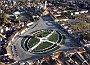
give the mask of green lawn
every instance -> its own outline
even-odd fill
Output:
[[[37,30],[30,33],[31,34],[32,34],[40,30]]]
[[[54,33],[47,39],[53,42],[56,42],[58,39],[58,34],[56,33]]]
[[[56,46],[55,48],[52,49],[53,49],[47,52],[48,53],[52,52],[60,48],[60,46]],[[46,53],[46,52],[45,53]]]
[[[36,30],[30,33],[31,34],[32,34],[38,31],[44,30],[46,29],[42,29],[40,30]]]
[[[25,36],[21,41],[21,46],[24,50],[24,45],[23,47],[24,42],[28,36]]]
[[[46,29],[41,29],[41,30],[38,30],[31,33],[35,33],[35,34],[33,34],[35,37],[45,37],[52,32]],[[35,33],[36,32],[36,33]]]
[[[53,52],[59,49],[60,47],[61,46],[56,46],[56,47],[46,52],[38,53],[40,52],[33,52],[33,54],[45,54]]]
[[[41,32],[37,34],[34,34],[34,36],[39,37],[45,37],[52,32],[48,32],[44,31],[46,32]]]
[[[62,39],[61,43],[59,44],[63,45],[65,43],[65,39]]]
[[[42,33],[42,37],[46,37],[47,35],[51,33],[52,32],[46,32],[48,31]]]
[[[40,40],[34,37],[32,37],[29,41],[28,46],[31,48],[39,42]]]
[[[60,44],[63,45],[65,43],[65,39],[66,39],[64,35],[63,36],[62,40]]]
[[[52,44],[53,43],[46,42],[42,42],[39,46],[35,48],[35,50],[39,50],[47,48],[51,46]]]

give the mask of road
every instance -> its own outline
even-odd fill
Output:
[[[40,55],[42,54],[32,54],[29,52],[24,51],[24,49],[22,49],[21,45],[21,41],[23,37],[23,36],[28,35],[30,35],[30,32],[37,30],[43,29],[47,29],[50,28],[55,30],[59,30],[64,36],[65,34],[66,40],[64,45],[61,45],[60,49],[56,51],[62,51],[67,50],[72,48],[76,48],[77,47],[75,42],[71,41],[70,37],[69,37],[62,31],[58,28],[56,28],[58,27],[53,24],[51,25],[46,24],[49,23],[53,20],[48,16],[44,16],[42,17],[41,17],[39,21],[33,25],[29,27],[29,30],[22,35],[21,35],[17,37],[16,38],[12,43],[12,45],[13,43],[12,48],[14,44],[15,45],[17,50],[17,54],[16,52],[17,55],[14,55],[18,61],[20,60],[24,60],[22,61],[26,60],[30,59],[28,60],[33,60],[33,59],[42,57],[48,55],[52,54],[51,53],[45,54]],[[11,51],[16,51],[14,49]]]

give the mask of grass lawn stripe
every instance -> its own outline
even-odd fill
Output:
[[[24,43],[25,41],[28,36],[25,36],[21,41],[21,46],[25,51],[24,47]]]
[[[28,45],[29,47],[30,48],[31,48],[37,44],[40,40],[36,38],[32,37],[29,41]]]
[[[55,47],[52,49],[51,49],[48,51],[40,53],[41,52],[33,52],[33,54],[45,54],[53,52],[59,49],[60,47],[61,46],[57,46]]]
[[[42,42],[39,46],[34,49],[37,50],[41,50],[49,47],[53,44],[52,43],[46,42]]]
[[[58,39],[58,34],[56,32],[52,34],[48,39],[49,41],[56,42]]]

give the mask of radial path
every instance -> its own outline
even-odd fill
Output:
[[[40,37],[36,37],[41,40],[36,44],[36,45],[29,49],[30,52],[40,45],[42,42],[49,42],[54,44],[56,42],[49,41],[48,38],[56,31],[54,31],[52,32],[45,37],[39,38]]]

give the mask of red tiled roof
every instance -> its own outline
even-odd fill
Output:
[[[82,47],[81,47],[76,50],[79,52],[85,51],[86,50]]]
[[[57,58],[61,57],[63,55],[62,52],[56,52],[58,53],[54,53],[54,57]]]

